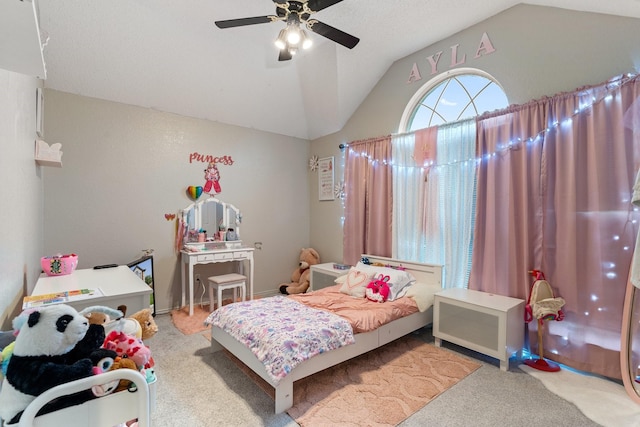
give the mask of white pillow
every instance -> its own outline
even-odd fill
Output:
[[[375,266],[365,264],[359,261],[355,268],[368,273],[371,279],[377,278],[381,274],[384,276],[389,276],[389,281],[386,283],[389,285],[390,291],[388,301],[392,301],[402,296],[406,293],[406,287],[414,283],[416,279],[407,271],[389,267]]]
[[[405,296],[413,298],[417,305],[420,312],[423,312],[433,305],[435,293],[436,293],[442,290],[441,286],[433,284],[431,286],[421,282],[416,282],[407,288]]]
[[[342,285],[339,292],[358,298],[364,298],[366,287],[370,281],[370,277],[368,273],[352,267],[347,275],[342,276],[334,281],[337,282],[343,278]]]

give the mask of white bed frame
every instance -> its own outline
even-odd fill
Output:
[[[316,356],[299,364],[284,378],[277,385],[268,374],[264,366],[249,349],[230,335],[218,327],[212,326],[211,333],[212,337],[211,344],[214,352],[225,348],[268,383],[275,389],[275,413],[282,413],[293,406],[293,383],[301,379],[379,347],[432,323],[433,319],[433,306],[424,312],[418,312],[411,315],[386,324],[374,331],[355,335],[355,343]],[[404,261],[369,255],[363,255],[372,263],[380,262],[386,265],[403,266],[416,277],[418,282],[442,285],[442,266]]]

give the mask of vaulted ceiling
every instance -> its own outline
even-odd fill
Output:
[[[313,18],[361,39],[359,44],[350,50],[314,33],[310,33],[314,45],[310,50],[300,52],[291,61],[279,61],[274,41],[285,24],[278,22],[223,29],[216,28],[214,21],[276,14],[273,0],[39,0],[40,28],[48,42],[44,49],[47,72],[46,88],[306,139],[315,139],[340,130],[393,62],[486,19],[520,2],[512,0],[344,0],[314,14]],[[640,18],[640,0],[530,0],[531,4]]]

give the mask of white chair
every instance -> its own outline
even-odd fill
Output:
[[[214,289],[217,290],[217,309],[223,305],[223,298],[222,300],[223,291],[229,289],[233,290],[233,302],[235,302],[238,297],[237,293],[239,290],[241,301],[245,301],[246,297],[246,276],[234,273],[208,277],[209,287],[209,292],[210,308],[212,312],[214,308]]]

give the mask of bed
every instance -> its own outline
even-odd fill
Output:
[[[369,255],[362,255],[371,264],[380,264],[389,268],[394,267],[407,273],[414,278],[416,282],[404,287],[402,295],[396,299],[379,304],[371,301],[367,301],[372,308],[392,303],[415,306],[410,315],[406,313],[371,330],[359,331],[352,331],[352,340],[341,346],[336,346],[329,351],[322,350],[307,359],[297,363],[283,375],[276,377],[251,349],[234,335],[234,331],[219,321],[221,315],[230,316],[227,310],[239,309],[242,303],[230,304],[221,308],[219,313],[214,312],[206,319],[211,325],[211,345],[214,352],[226,349],[275,389],[275,413],[281,413],[293,406],[293,382],[377,348],[432,323],[433,319],[433,295],[442,288],[442,266],[411,262]],[[336,293],[335,290],[341,287],[343,282],[334,286],[305,294],[282,297],[272,297],[262,299],[290,303],[282,299],[300,300],[313,299],[323,292]],[[237,317],[236,324],[245,323],[245,317]],[[342,317],[332,313],[322,317],[333,316]],[[353,299],[352,295],[343,297]],[[261,300],[253,300],[250,304]]]

